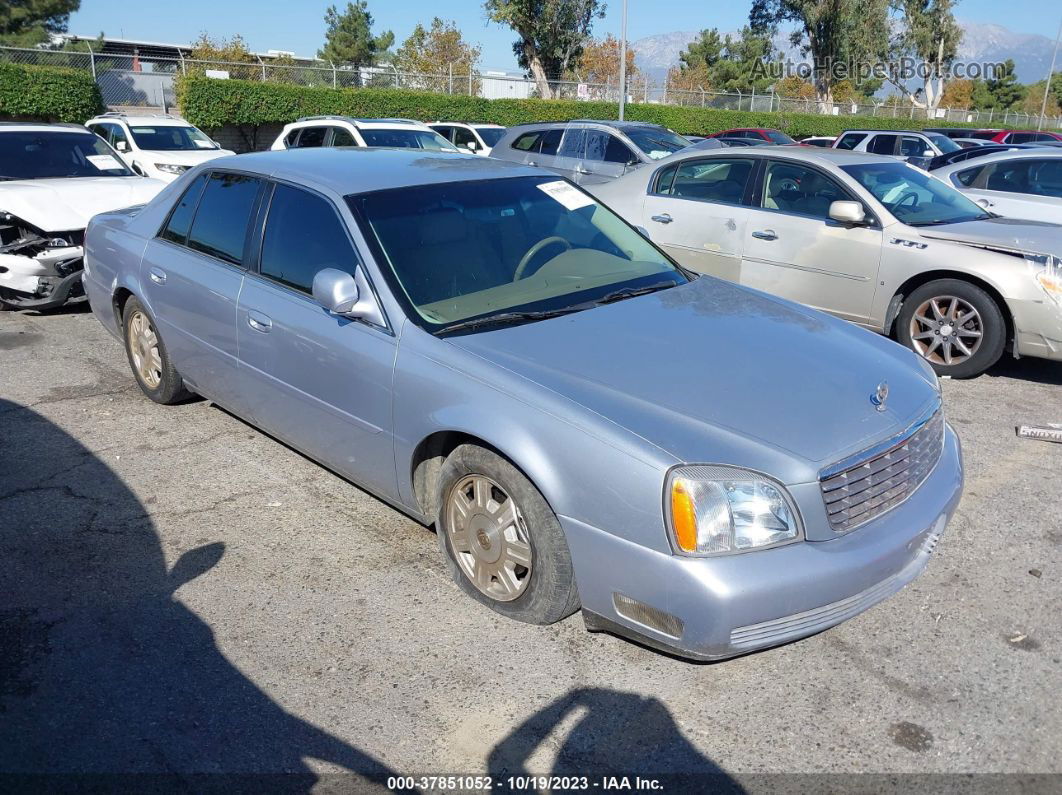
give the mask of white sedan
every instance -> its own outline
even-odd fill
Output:
[[[933,175],[945,181],[997,215],[1062,224],[1062,150],[1044,147],[1004,152],[954,164],[934,171]]]

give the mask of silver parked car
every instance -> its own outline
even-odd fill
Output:
[[[490,156],[499,159],[548,169],[580,184],[587,185],[610,181],[647,163],[652,163],[689,146],[689,140],[659,125],[641,122],[578,120],[569,122],[537,123],[511,127],[494,146]]]
[[[1031,147],[991,154],[971,162],[961,162],[940,168],[933,172],[934,176],[946,181],[978,203],[1001,216],[1062,224],[1062,149],[1043,147]]]
[[[433,522],[454,578],[469,595],[505,615],[537,624],[557,621],[581,607],[590,629],[609,629],[693,658],[721,658],[802,637],[839,623],[887,597],[919,574],[961,497],[962,469],[958,439],[944,420],[936,376],[921,358],[876,335],[798,305],[678,268],[638,232],[577,187],[544,172],[490,159],[378,149],[317,149],[251,154],[217,160],[188,173],[142,210],[98,215],[87,230],[86,287],[96,317],[123,342],[136,380],[148,398],[170,404],[190,390],[208,397],[428,525]]]
[[[631,223],[645,228],[650,238],[685,266],[821,309],[880,333],[889,334],[930,361],[939,374],[960,377],[976,376],[996,362],[1008,347],[1015,355],[1062,360],[1062,225],[999,218],[939,180],[907,164],[869,154],[807,147],[759,147],[745,150],[678,154],[665,163],[592,189],[599,198]]]

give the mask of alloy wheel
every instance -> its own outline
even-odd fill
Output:
[[[133,365],[144,384],[150,389],[156,389],[162,381],[162,366],[158,343],[158,338],[149,319],[143,312],[135,310],[129,320],[128,343]]]
[[[910,336],[916,352],[932,363],[940,365],[953,365],[961,363],[975,355],[982,343],[984,329],[981,315],[971,303],[959,297],[946,295],[931,298],[921,304],[914,313],[910,321]]]
[[[464,575],[482,594],[499,601],[511,601],[523,594],[530,582],[532,565],[532,551],[523,517],[515,501],[493,480],[483,475],[473,474],[461,478],[448,493],[446,508],[446,533],[455,559]]]

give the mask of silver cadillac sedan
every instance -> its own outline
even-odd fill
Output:
[[[569,182],[534,168],[484,158],[381,149],[306,149],[222,158],[191,170],[142,209],[99,215],[87,230],[85,288],[99,321],[123,342],[135,379],[148,398],[167,405],[193,392],[208,397],[422,522],[432,524],[456,582],[474,599],[513,619],[548,625],[581,608],[586,624],[694,659],[719,659],[806,636],[841,622],[898,591],[922,571],[961,495],[962,467],[958,438],[944,420],[937,379],[928,363],[897,344],[812,309],[679,267],[631,226]]]

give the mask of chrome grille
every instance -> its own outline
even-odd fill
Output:
[[[831,528],[837,532],[849,531],[881,515],[905,500],[929,475],[940,456],[943,446],[944,425],[943,412],[939,409],[928,419],[910,428],[883,450],[877,447],[824,472],[819,481]]]

